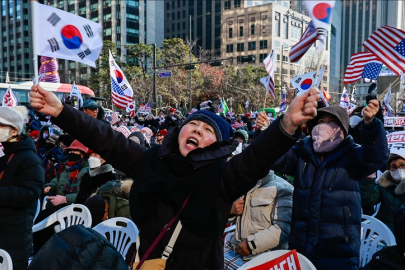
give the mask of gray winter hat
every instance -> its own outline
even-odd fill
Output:
[[[23,130],[24,120],[27,116],[27,108],[23,106],[9,107],[4,106],[0,107],[0,123],[6,125],[11,126],[17,129],[18,130],[18,134],[21,134],[22,130]]]

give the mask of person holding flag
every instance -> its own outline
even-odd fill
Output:
[[[379,109],[379,103],[373,99],[363,111],[363,117],[360,129],[362,139],[362,146],[357,145],[348,134],[349,128],[349,117],[347,111],[339,106],[329,106],[317,110],[317,116],[306,124],[311,135],[305,138],[290,149],[272,168],[275,172],[294,176],[293,210],[289,249],[294,249],[308,258],[318,270],[354,270],[359,268],[361,216],[361,198],[359,184],[360,180],[381,168],[386,162],[389,152],[383,123],[375,117]],[[260,118],[257,122],[263,122]]]
[[[271,165],[284,155],[301,136],[300,125],[316,116],[316,108],[319,97],[318,90],[314,88],[303,95],[295,98],[291,103],[285,115],[277,120],[243,152],[227,162],[227,158],[236,150],[237,143],[229,140],[233,133],[228,123],[218,115],[209,111],[198,111],[189,116],[179,127],[168,131],[161,145],[146,149],[105,125],[88,116],[62,104],[55,95],[35,85],[30,93],[31,106],[42,113],[52,116],[51,121],[95,151],[115,168],[125,173],[134,179],[129,199],[131,215],[140,232],[139,237],[139,257],[141,261],[134,267],[139,270],[145,260],[160,258],[175,230],[175,244],[171,253],[165,253],[166,270],[177,269],[224,269],[223,246],[221,236],[227,223],[232,204],[236,199],[245,194],[262,178],[268,174]],[[164,236],[157,237],[170,219],[170,230],[163,230]]]

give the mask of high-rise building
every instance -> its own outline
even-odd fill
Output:
[[[291,63],[288,59],[290,48],[298,42],[310,21],[309,17],[289,9],[284,3],[289,1],[271,1],[270,3],[245,7],[232,8],[223,12],[222,27],[223,36],[222,34],[221,50],[223,58],[243,56],[255,56],[255,60],[249,64],[263,67],[263,61],[272,50],[274,50],[275,73],[284,85],[290,86],[290,79],[299,75],[316,70],[319,54],[313,45],[298,63]],[[321,63],[325,68],[325,72],[322,79],[322,86],[329,90],[329,39],[328,39]]]
[[[164,21],[162,17],[164,6],[163,0],[155,0],[153,1],[141,0],[39,0],[40,3],[49,5],[88,19],[101,24],[103,27],[103,39],[113,41],[117,47],[117,61],[125,61],[126,49],[123,47],[128,44],[136,44],[140,42],[148,44],[156,43],[161,46],[163,38]],[[0,58],[0,63],[2,67],[2,74],[8,70],[12,78],[13,69],[17,74],[15,81],[33,77],[32,47],[27,45],[32,43],[31,22],[28,11],[29,0],[1,0],[1,12],[2,16],[1,25],[3,32],[3,40],[1,48],[2,60]],[[87,81],[91,73],[91,68],[87,65],[72,61],[59,59],[60,68],[59,72],[61,77],[61,82],[71,82],[76,81],[77,84],[87,85]],[[24,67],[18,64],[24,62]]]
[[[1,17],[0,24],[0,28],[2,31],[2,41],[0,47],[0,82],[5,82],[6,76],[6,72],[8,72],[11,81],[29,80],[34,74],[32,59],[33,58],[32,53],[31,30],[30,25],[31,19],[28,5],[30,1],[26,0],[1,0],[0,9]]]
[[[193,47],[193,54],[198,55],[200,48],[209,51],[214,54],[218,55],[220,52],[221,42],[221,11],[230,8],[231,4],[241,5],[241,0],[231,1],[214,0],[210,1],[178,0],[165,0],[164,14],[165,22],[165,39],[178,38],[182,38],[184,41],[189,40],[190,32],[190,15],[191,17],[191,40],[196,42],[196,46]],[[209,12],[209,15],[204,15]]]
[[[330,90],[332,97],[336,97],[336,93],[340,92],[339,90],[340,85],[341,73],[341,55],[342,33],[341,29],[342,19],[342,2],[336,0],[332,15],[330,35]]]

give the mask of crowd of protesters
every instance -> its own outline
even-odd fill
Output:
[[[339,106],[320,108],[316,101],[319,97],[315,88],[302,97],[294,99],[285,115],[277,118],[264,112],[239,114],[214,114],[211,105],[184,116],[174,108],[162,108],[154,115],[150,113],[118,116],[115,120],[94,100],[86,100],[79,111],[67,104],[63,104],[51,93],[34,86],[30,94],[33,110],[28,112],[23,108],[0,107],[0,141],[4,149],[0,153],[0,247],[11,255],[15,269],[26,269],[33,249],[36,254],[55,232],[52,228],[32,234],[32,224],[39,222],[58,210],[72,203],[87,205],[92,215],[92,227],[109,218],[120,216],[132,219],[140,231],[138,251],[132,248],[126,262],[130,265],[134,262],[136,252],[140,259],[148,252],[148,260],[160,258],[175,230],[180,226],[180,232],[165,269],[237,269],[245,263],[263,253],[279,249],[294,249],[305,256],[319,269],[359,269],[360,241],[362,214],[372,215],[377,204],[381,205],[376,217],[389,227],[397,239],[397,247],[383,247],[363,269],[405,269],[405,151],[389,152],[379,102],[368,99],[368,105],[357,109],[349,114]],[[179,212],[179,218],[173,223],[173,228],[150,250],[152,244],[163,228]],[[45,195],[47,204],[34,221],[37,200],[42,203]],[[234,224],[236,229],[223,238],[224,228]],[[125,136],[116,130],[122,125],[131,132]]]

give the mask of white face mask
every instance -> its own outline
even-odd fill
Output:
[[[404,177],[405,179],[405,169],[398,169],[394,171],[390,171],[390,174],[392,178],[396,181],[401,181]]]
[[[6,129],[0,128],[0,142],[6,142],[11,136],[10,134],[9,136],[9,131],[12,129]]]
[[[48,136],[48,134],[44,133],[43,135],[43,139],[46,139]]]

